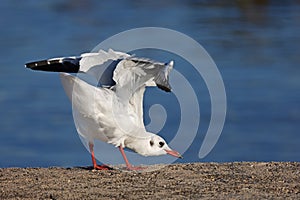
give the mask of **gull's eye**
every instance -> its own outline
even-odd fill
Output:
[[[165,143],[163,142],[159,142],[159,146],[162,147],[163,147]]]
[[[154,141],[150,140],[150,146],[153,146],[154,145]]]

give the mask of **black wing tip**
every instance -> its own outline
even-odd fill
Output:
[[[160,84],[157,84],[157,87],[167,92],[171,92],[171,88]]]
[[[82,58],[66,58],[62,59],[54,59],[37,61],[33,62],[29,62],[25,64],[25,68],[28,68],[32,70],[44,71],[53,72],[61,72],[76,73],[78,72],[80,67],[79,64],[79,60]]]
[[[51,61],[47,60],[39,60],[41,61],[36,61],[25,63],[25,67],[33,70],[41,70],[46,66],[50,65],[57,64],[60,62],[56,60]]]
[[[25,68],[34,69],[32,68],[36,67],[36,62],[27,62],[29,63],[25,63]]]

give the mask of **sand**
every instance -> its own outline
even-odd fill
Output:
[[[157,166],[157,170],[146,172],[127,172],[120,170],[110,170],[104,171],[94,170],[89,167],[62,168],[58,167],[42,168],[4,168],[0,169],[0,199],[253,199],[257,198],[262,199],[300,199],[300,162],[235,162],[233,163],[204,163],[174,164],[162,167],[161,165],[151,166],[153,169]]]

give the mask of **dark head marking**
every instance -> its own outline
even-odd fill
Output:
[[[150,146],[153,146],[154,145],[154,141],[150,140]]]

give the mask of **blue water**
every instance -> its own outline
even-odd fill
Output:
[[[73,123],[71,105],[63,91],[58,75],[31,71],[24,68],[24,62],[57,56],[74,55],[90,51],[100,42],[117,33],[132,28],[150,26],[170,28],[186,34],[198,41],[208,52],[216,63],[223,78],[226,89],[228,105],[226,122],[220,138],[213,150],[203,159],[198,159],[198,152],[208,126],[210,115],[210,107],[209,96],[204,83],[198,84],[198,96],[201,107],[201,121],[197,137],[180,162],[202,162],[213,161],[217,162],[236,161],[300,161],[300,53],[300,1],[283,1],[279,4],[268,1],[162,1],[158,2],[140,1],[124,1],[116,3],[109,1],[84,0],[68,1],[51,0],[39,1],[15,1],[5,0],[0,3],[1,23],[0,40],[0,107],[1,111],[0,126],[0,167],[67,166],[75,166],[90,165],[90,156],[81,143]],[[186,62],[178,58],[175,67],[182,69],[182,73],[192,81],[194,72],[184,68]],[[160,91],[150,90],[146,95],[145,110],[156,100],[150,96],[162,95]],[[176,131],[178,118],[169,116],[165,131]],[[164,61],[169,60],[162,55],[156,59]],[[170,106],[169,110],[178,105],[175,100]],[[173,138],[165,134],[167,141]],[[170,96],[163,95],[167,102]],[[145,113],[146,121],[150,118]]]

